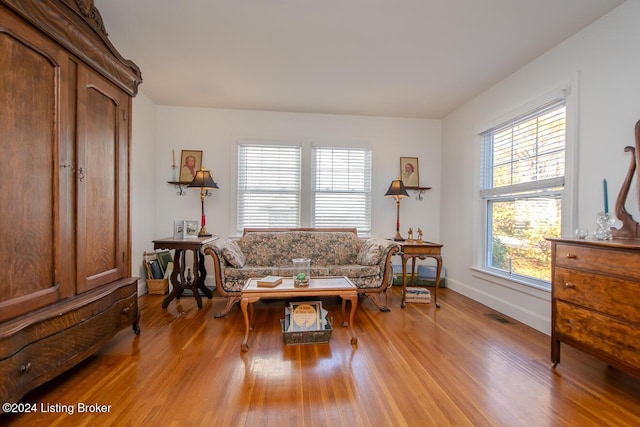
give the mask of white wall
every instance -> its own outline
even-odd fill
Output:
[[[155,162],[157,125],[156,116],[156,106],[145,94],[139,93],[133,101],[133,114],[131,148],[130,171],[131,191],[130,195],[131,205],[130,211],[131,217],[132,251],[132,275],[141,279],[138,283],[138,290],[140,294],[146,291],[144,282],[145,274],[142,264],[143,252],[153,250],[152,240],[157,237],[155,226],[156,190],[157,184]]]
[[[422,227],[426,238],[439,240],[440,152],[440,120],[405,119],[232,110],[159,106],[156,151],[157,187],[156,232],[158,236],[170,235],[174,219],[200,219],[199,191],[187,190],[187,196],[177,196],[175,187],[166,183],[171,177],[171,150],[175,149],[177,163],[182,149],[203,150],[203,165],[210,170],[220,188],[205,200],[208,231],[222,236],[235,235],[236,153],[238,140],[252,138],[300,142],[305,146],[315,143],[370,145],[373,149],[373,200],[372,235],[391,237],[395,230],[395,201],[383,196],[391,181],[399,175],[399,156],[419,157],[421,185],[433,187],[424,197],[424,201],[417,201],[413,197],[403,200],[401,206],[401,226],[405,235],[408,227]]]
[[[602,179],[607,178],[609,186],[609,204],[612,208],[629,166],[630,156],[623,151],[625,146],[634,144],[634,125],[640,117],[640,56],[636,53],[640,42],[640,0],[629,0],[618,8],[443,119],[442,136],[443,154],[442,158],[441,239],[444,244],[443,256],[447,270],[447,286],[546,333],[550,331],[550,296],[548,292],[494,279],[471,270],[477,261],[476,250],[480,242],[481,226],[478,198],[478,178],[479,152],[477,132],[483,124],[490,123],[545,93],[567,83],[572,83],[572,101],[577,107],[577,121],[575,125],[578,147],[576,221],[562,233],[569,236],[576,225],[594,230],[596,213],[603,208]],[[634,183],[626,208],[636,219],[640,218]]]
[[[176,188],[168,183],[172,178],[172,149],[179,163],[181,149],[203,150],[203,166],[211,171],[214,178],[220,188],[204,201],[208,232],[223,236],[235,236],[235,200],[236,148],[238,140],[248,138],[263,138],[288,141],[297,141],[309,147],[311,143],[366,144],[373,148],[373,181],[372,236],[392,237],[395,231],[395,200],[383,196],[390,183],[400,172],[399,157],[419,157],[420,185],[433,188],[423,195],[423,201],[416,200],[414,192],[408,191],[411,197],[403,199],[401,205],[401,231],[405,238],[408,227],[423,228],[425,240],[440,241],[440,227],[441,125],[440,120],[406,119],[351,116],[157,106],[141,93],[134,101],[134,122],[132,164],[132,202],[133,266],[134,274],[144,277],[140,269],[142,252],[153,248],[152,239],[171,236],[174,219],[200,219],[199,191],[188,189],[186,196],[178,196]],[[213,285],[213,276],[207,278],[207,285]],[[207,270],[214,268],[207,259]]]

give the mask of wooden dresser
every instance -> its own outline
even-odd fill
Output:
[[[554,367],[560,362],[560,344],[565,343],[594,356],[636,377],[640,377],[640,240],[622,239],[603,241],[568,239],[550,239],[552,246],[552,320],[551,359]]]
[[[109,41],[100,14],[90,0],[0,0],[0,162],[0,310],[0,402],[16,402],[32,389],[58,375],[94,353],[121,329],[132,326],[138,332],[137,278],[131,276],[131,242],[129,206],[129,161],[132,99],[142,79],[137,65],[122,58]]]

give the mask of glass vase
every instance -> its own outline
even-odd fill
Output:
[[[294,287],[304,287],[309,285],[310,275],[311,268],[310,267],[311,260],[307,258],[296,258],[292,260],[293,264],[293,277]]]
[[[615,217],[609,212],[600,212],[597,214],[596,221],[597,227],[593,237],[597,240],[608,240],[612,239],[612,234],[611,229],[615,221]]]

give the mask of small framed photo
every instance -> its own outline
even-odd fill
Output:
[[[185,224],[185,220],[174,220],[173,237],[175,239],[183,239],[184,237]]]
[[[415,188],[419,187],[419,174],[418,157],[400,157],[400,174],[402,180],[405,187],[410,188]]]
[[[201,168],[203,152],[196,150],[182,150],[181,156],[179,182],[189,183],[193,180],[195,176],[197,171]]]
[[[198,236],[198,221],[196,220],[185,220],[184,223],[184,238],[197,238]]]

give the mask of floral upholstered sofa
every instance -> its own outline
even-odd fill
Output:
[[[388,307],[380,302],[379,295],[385,291],[393,278],[391,258],[400,248],[394,241],[379,238],[359,239],[355,228],[337,228],[331,229],[313,228],[245,229],[242,237],[238,240],[227,238],[218,239],[203,248],[203,252],[213,258],[217,293],[227,298],[227,303],[222,312],[215,314],[215,318],[225,316],[236,302],[240,300],[241,291],[247,279],[271,275],[278,276],[290,276],[293,258],[309,258],[311,262],[311,276],[347,276],[356,286],[360,294],[368,295],[381,311],[389,311]]]

